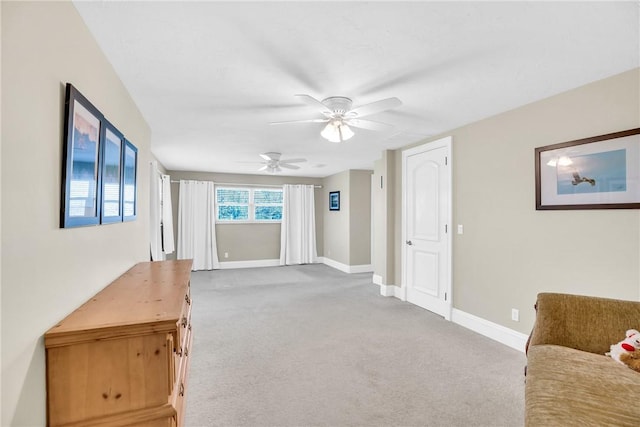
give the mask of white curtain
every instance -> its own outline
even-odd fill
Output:
[[[152,161],[150,167],[150,246],[151,260],[156,261],[164,260],[164,255],[162,249],[161,224],[160,178],[157,163],[156,161]]]
[[[281,244],[280,265],[306,264],[316,262],[317,256],[316,241],[314,195],[314,185],[283,185],[283,210],[281,228]]]
[[[193,259],[193,265],[192,270],[210,270],[220,268],[217,254],[215,230],[214,195],[214,182],[190,181],[180,180],[179,204],[177,259]]]
[[[165,254],[170,254],[174,252],[175,248],[174,242],[173,219],[171,189],[170,176],[166,175],[162,175],[162,210],[161,214],[162,226],[162,249]]]

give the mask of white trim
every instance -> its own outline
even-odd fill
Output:
[[[368,264],[366,265],[353,265],[349,266],[349,271],[347,271],[351,274],[362,273],[368,273],[373,272],[373,268],[372,264]]]
[[[318,257],[316,262],[322,263],[336,269],[349,274],[362,273],[369,272],[373,272],[373,267],[371,264],[365,265],[347,265],[331,259],[324,257]]]
[[[220,269],[231,269],[248,268],[267,267],[280,266],[280,259],[264,259],[262,260],[233,261],[220,262]]]
[[[401,299],[402,295],[402,290],[400,287],[393,285],[385,285],[382,279],[382,276],[375,274],[374,273],[372,279],[373,283],[380,286],[380,295],[387,297],[395,297]]]
[[[396,286],[386,285],[380,285],[380,293],[382,296],[389,297],[395,297],[395,289],[393,288],[397,288]]]
[[[524,334],[487,320],[465,312],[454,308],[452,311],[452,321],[457,324],[501,343],[524,353],[528,335]]]
[[[400,299],[401,299],[401,295],[402,291],[400,287],[393,285],[380,285],[380,293],[382,296],[389,297],[394,297]]]
[[[446,301],[448,306],[443,318],[447,320],[451,320],[453,307],[452,302],[453,298],[452,291],[452,271],[453,267],[452,250],[453,223],[452,219],[453,209],[453,169],[452,165],[453,161],[452,136],[448,136],[425,144],[402,151],[401,176],[401,248],[401,300],[406,302],[407,290],[406,277],[407,247],[405,243],[407,241],[406,234],[407,225],[406,222],[407,209],[406,190],[406,165],[408,156],[427,151],[444,147],[447,148],[448,154],[449,191],[448,198],[448,218],[446,219],[448,227],[447,239],[448,241],[446,255],[448,265],[446,271],[445,285],[447,296]]]
[[[399,286],[401,287],[396,287],[398,288],[395,293],[395,296],[402,301],[405,302],[407,301],[407,289],[405,285],[405,287]]]

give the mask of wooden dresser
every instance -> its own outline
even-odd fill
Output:
[[[191,309],[190,280],[191,260],[148,262],[137,264],[47,332],[45,336],[47,378],[48,426],[182,426],[184,417],[184,403],[191,345]]]

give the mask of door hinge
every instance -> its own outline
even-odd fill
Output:
[[[448,226],[449,225],[445,224],[445,233],[448,233]]]
[[[447,300],[447,294],[445,291],[445,298],[444,298],[446,302]]]
[[[448,158],[449,157],[445,156],[445,166],[448,165]]]

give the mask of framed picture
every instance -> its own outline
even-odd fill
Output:
[[[536,210],[605,209],[640,209],[640,128],[536,148],[535,153]]]
[[[123,208],[123,221],[128,221],[135,220],[137,215],[137,170],[138,150],[132,143],[125,139],[123,154],[123,177],[122,182],[123,190],[123,196],[122,200]]]
[[[340,191],[334,191],[329,193],[329,210],[332,211],[339,211],[340,209]]]
[[[102,145],[102,188],[101,192],[102,198],[101,219],[101,223],[107,223],[122,222],[123,216],[122,200],[123,194],[122,190],[123,172],[123,152],[125,141],[123,134],[117,130],[114,126],[106,120],[103,120]]]
[[[100,220],[101,202],[100,162],[101,156],[100,138],[102,130],[103,115],[71,84],[66,84],[63,147],[63,155],[61,203],[61,228],[99,224]]]

